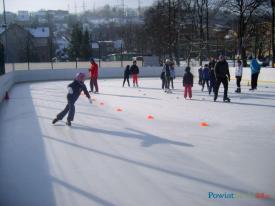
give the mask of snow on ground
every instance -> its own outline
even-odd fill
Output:
[[[63,109],[66,103],[65,97],[67,81],[16,84],[10,92],[11,99],[2,103],[0,109],[0,205],[11,206],[51,206],[55,205],[59,206],[98,206],[171,206],[188,205],[192,206],[219,205],[249,206],[275,205],[275,134],[275,85],[261,83],[257,91],[251,93],[245,85],[242,94],[234,94],[235,82],[231,81],[229,90],[232,103],[223,103],[221,94],[217,102],[213,102],[213,97],[201,91],[197,84],[193,89],[193,100],[184,100],[181,85],[181,79],[177,78],[173,94],[167,94],[160,90],[160,79],[141,79],[140,88],[121,88],[121,80],[113,79],[99,80],[100,94],[93,95],[95,102],[91,106],[83,95],[76,104],[76,116],[71,128],[65,126],[64,120],[52,126],[51,122],[55,115]],[[209,192],[233,194],[235,198],[209,198]],[[264,199],[256,198],[256,193],[263,193],[270,197]],[[207,122],[209,126],[201,127],[200,122]],[[155,119],[147,119],[148,115],[152,115]]]

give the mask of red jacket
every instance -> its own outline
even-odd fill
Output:
[[[91,80],[93,78],[98,78],[98,65],[96,63],[92,63],[90,69],[89,68],[90,74],[90,76]]]

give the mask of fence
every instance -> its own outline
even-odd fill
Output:
[[[86,68],[86,69],[90,68],[90,62],[88,61],[85,62],[81,61],[75,62],[77,61],[73,62],[42,62],[36,63],[32,62],[28,63],[9,63],[5,64],[5,67],[6,73],[13,71],[24,70],[31,70],[50,69],[82,69]],[[101,68],[117,68],[121,67],[123,68],[127,66],[125,65],[132,65],[132,61],[99,61],[97,62]],[[137,61],[137,65],[141,68],[143,64],[142,61]]]

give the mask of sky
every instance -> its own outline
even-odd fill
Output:
[[[77,12],[82,12],[83,10],[83,0],[42,0],[44,1],[36,0],[5,0],[5,3],[6,11],[9,11],[17,13],[18,10],[39,11],[37,10],[43,9],[47,9],[45,10],[51,9],[58,10],[56,9],[68,10],[71,12],[75,12],[75,4]],[[100,7],[106,4],[113,5],[122,5],[122,0],[84,0],[85,3],[84,3],[86,10],[91,9],[95,6],[95,8]],[[138,7],[138,0],[124,0],[124,4],[129,7],[136,8]],[[146,6],[150,5],[155,1],[153,0],[140,0],[141,4],[141,6]],[[1,0],[0,7],[0,13],[4,12],[3,11],[3,5]]]

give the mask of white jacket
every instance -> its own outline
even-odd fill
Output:
[[[243,65],[241,64],[240,66],[236,66],[235,75],[235,76],[239,76],[237,77],[242,76],[243,70]]]

